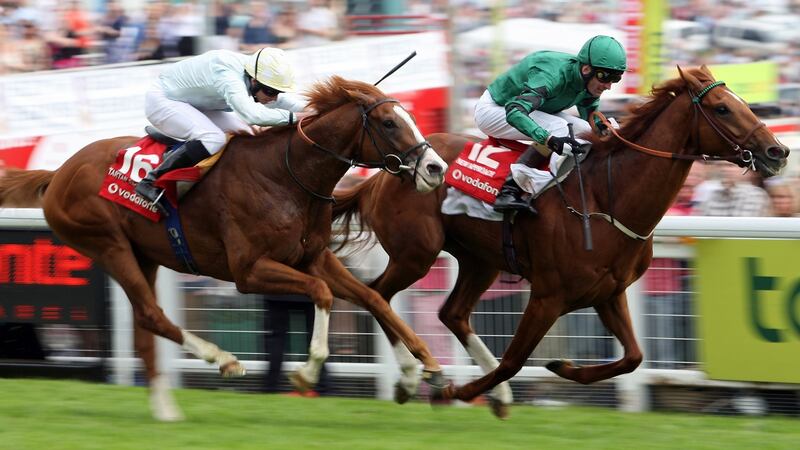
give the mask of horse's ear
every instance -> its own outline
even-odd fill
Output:
[[[698,79],[688,71],[683,71],[678,65],[677,68],[681,78],[685,81],[686,84],[692,91],[697,92],[702,89],[702,85]]]
[[[711,80],[714,80],[713,74],[711,72],[705,64],[703,64],[702,66],[701,64],[700,70],[704,73],[709,76]]]

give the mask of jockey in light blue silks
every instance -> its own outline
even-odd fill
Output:
[[[251,125],[266,126],[291,125],[308,113],[303,111],[308,103],[303,97],[289,94],[295,89],[294,71],[285,53],[281,49],[265,47],[251,55],[225,50],[215,50],[177,62],[164,70],[146,95],[145,110],[148,120],[158,129],[171,137],[186,141],[182,146],[169,153],[157,167],[149,172],[136,187],[136,193],[157,205],[162,191],[152,184],[161,176],[173,170],[192,166],[223,148],[226,142],[226,132],[252,132]]]
[[[590,114],[598,107],[600,95],[621,79],[623,72],[627,69],[625,52],[621,44],[612,37],[599,35],[587,41],[576,56],[560,52],[546,51],[534,52],[495,79],[481,97],[475,109],[475,120],[479,129],[489,136],[505,139],[522,140],[534,140],[533,144],[518,158],[517,163],[535,167],[548,160],[551,152],[562,153],[565,143],[571,146],[579,144],[568,136],[568,123],[573,123],[575,135],[592,130],[587,121]],[[538,214],[532,205],[522,199],[522,190],[509,174],[494,204],[494,209],[499,211],[528,209],[532,214]],[[577,106],[580,118],[561,112],[573,106]]]

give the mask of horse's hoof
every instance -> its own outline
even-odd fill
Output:
[[[432,406],[440,406],[447,405],[451,404],[455,396],[456,387],[452,382],[448,382],[445,386],[438,388],[432,386],[430,396],[430,402]]]
[[[504,420],[508,418],[510,413],[509,406],[508,404],[503,403],[497,398],[490,394],[485,396],[488,398],[490,409],[494,415],[499,419]]]
[[[554,360],[546,364],[546,368],[555,374],[559,374],[559,371],[564,367],[572,367],[573,363],[568,360],[560,359],[562,360]]]
[[[314,386],[314,384],[305,379],[299,371],[291,372],[288,377],[290,382],[297,392],[304,393],[311,390]]]
[[[239,361],[232,361],[220,367],[220,371],[221,375],[225,378],[230,378],[243,377],[246,373],[246,369],[241,365]]]
[[[407,391],[402,385],[399,381],[395,385],[394,398],[395,402],[399,404],[403,404],[407,402],[412,398],[413,398],[413,394]]]
[[[441,389],[447,386],[448,383],[445,379],[441,370],[437,371],[423,370],[422,379],[434,389]]]

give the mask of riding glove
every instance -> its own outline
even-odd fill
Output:
[[[565,144],[570,145],[574,153],[576,150],[580,151],[581,147],[580,143],[574,139],[568,136],[561,137],[557,136],[551,135],[548,139],[546,143],[547,147],[554,152],[560,155],[563,153],[564,147]]]

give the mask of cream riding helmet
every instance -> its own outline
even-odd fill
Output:
[[[295,90],[295,84],[293,68],[286,54],[283,50],[277,48],[265,47],[256,52],[250,56],[245,65],[245,70],[248,75],[262,85],[273,89],[280,92],[291,92]]]

